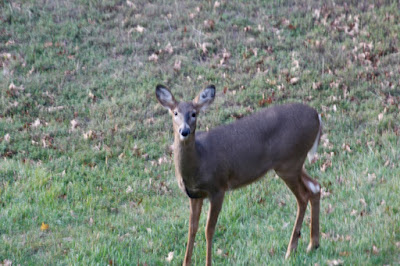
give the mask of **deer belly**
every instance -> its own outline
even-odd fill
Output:
[[[235,189],[252,183],[256,181],[262,177],[272,168],[271,164],[267,163],[261,164],[263,163],[257,163],[256,165],[252,165],[255,163],[250,163],[245,167],[243,167],[239,166],[237,170],[236,168],[231,174],[229,178],[229,183],[228,185],[229,189]]]

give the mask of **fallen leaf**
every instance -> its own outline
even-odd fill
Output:
[[[6,259],[1,262],[0,263],[1,266],[11,266],[12,265],[12,261],[7,259]]]
[[[8,132],[4,137],[4,141],[8,143],[10,142],[10,135]]]
[[[11,84],[9,86],[9,90],[11,95],[16,96],[18,96],[20,91],[24,91],[25,89],[22,85],[20,86],[16,86],[12,81]]]
[[[135,4],[132,2],[128,0],[126,2],[127,6],[134,8],[136,8]]]
[[[290,79],[290,84],[294,85],[298,83],[300,79],[301,78],[295,77],[294,77]]]
[[[132,187],[130,186],[128,186],[127,190],[126,188],[126,193],[132,193],[133,191]]]
[[[181,60],[176,60],[173,67],[174,71],[179,72],[181,68]]]
[[[349,144],[345,143],[343,143],[342,148],[344,150],[345,150],[350,153],[352,152],[351,148],[350,148]]]
[[[41,123],[39,118],[38,118],[34,121],[35,122],[31,124],[31,127],[35,128],[39,127]]]
[[[205,20],[204,23],[204,25],[206,29],[213,30],[215,25],[215,21],[211,19],[207,20]]]
[[[340,259],[335,259],[333,260],[328,260],[327,263],[329,266],[343,265],[344,261]]]
[[[374,244],[372,248],[372,253],[376,255],[379,254],[379,250]]]
[[[327,168],[332,166],[332,162],[330,160],[326,160],[323,164],[320,169],[321,169],[322,172],[325,172]]]
[[[173,251],[168,253],[168,257],[165,259],[167,262],[171,262],[174,256],[174,252]]]
[[[42,224],[40,228],[41,231],[45,231],[49,229],[49,224],[47,224],[43,222],[42,223]]]
[[[384,114],[382,113],[381,112],[378,116],[378,121],[381,121],[383,118]]]
[[[79,122],[76,120],[74,119],[70,121],[71,127],[72,132],[74,130],[79,126]]]
[[[83,133],[84,140],[85,139],[92,139],[93,133],[93,131],[91,130],[87,131],[89,132]]]
[[[362,198],[359,200],[361,204],[365,207],[367,206],[367,204],[364,198]]]
[[[45,48],[52,47],[53,45],[53,43],[51,42],[46,42],[44,45]]]
[[[152,55],[148,57],[149,62],[150,61],[157,62],[158,60],[158,55],[154,53]]]
[[[248,32],[252,31],[252,27],[250,26],[245,26],[243,30],[245,31],[243,32]]]
[[[207,47],[211,47],[212,45],[211,43],[205,42],[203,43],[202,43],[199,45],[203,53],[206,54],[208,52]]]
[[[172,43],[168,43],[166,47],[164,48],[164,52],[165,51],[170,54],[174,53],[173,52],[173,48],[171,44]]]
[[[145,28],[139,25],[137,25],[133,30],[139,33],[143,33],[145,30]]]

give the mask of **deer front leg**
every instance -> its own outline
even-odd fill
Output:
[[[203,201],[203,199],[190,199],[190,210],[189,227],[188,240],[185,258],[183,265],[189,265],[191,264],[191,260],[193,249],[195,238],[198,228],[199,220],[201,212]]]
[[[212,262],[212,239],[215,231],[215,227],[218,219],[218,216],[222,207],[225,192],[223,191],[222,191],[215,194],[210,197],[210,207],[208,215],[207,223],[205,232],[206,234],[207,249],[206,256],[206,264],[207,266],[211,266]]]

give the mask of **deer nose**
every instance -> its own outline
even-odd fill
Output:
[[[190,133],[190,129],[188,128],[184,128],[182,129],[183,128],[179,129],[179,133],[184,137],[188,136]]]

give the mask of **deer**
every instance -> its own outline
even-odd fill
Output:
[[[218,219],[226,192],[250,184],[264,176],[269,170],[273,170],[284,182],[294,195],[297,201],[297,215],[285,257],[286,260],[296,251],[303,221],[308,202],[311,206],[310,241],[306,252],[319,248],[319,222],[321,185],[309,176],[304,167],[306,157],[312,159],[317,150],[322,130],[321,116],[310,106],[299,103],[292,103],[264,108],[253,114],[239,119],[229,124],[219,126],[205,132],[196,132],[196,124],[200,111],[204,111],[214,100],[216,93],[215,85],[209,85],[196,96],[193,101],[183,102],[178,102],[168,88],[163,85],[157,85],[155,92],[158,102],[169,111],[172,117],[174,137],[173,151],[174,157],[175,175],[180,189],[189,197],[190,207],[189,228],[187,245],[183,265],[190,265],[195,239],[199,224],[199,219],[204,199],[208,198],[210,203],[205,231],[206,239],[206,265],[212,265],[212,241]]]

